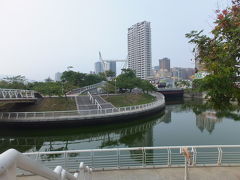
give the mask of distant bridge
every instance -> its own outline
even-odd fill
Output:
[[[40,94],[35,91],[31,90],[13,89],[4,89],[0,88],[0,102],[8,102],[15,103],[19,102],[19,103],[23,102],[24,103],[31,103],[36,101],[37,99],[43,97]]]
[[[177,97],[183,97],[184,91],[183,89],[179,88],[158,88],[157,91],[158,92],[162,93],[166,98]]]

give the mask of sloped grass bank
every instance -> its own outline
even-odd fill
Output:
[[[107,101],[111,103],[115,106],[117,107],[132,106],[136,105],[145,104],[155,101],[156,99],[155,97],[148,94],[121,94],[117,95],[111,95],[107,96],[107,95],[101,97],[103,98]]]
[[[34,104],[27,104],[23,103],[15,104],[0,104],[0,111],[3,112],[33,112],[52,111],[60,111],[77,110],[75,101],[73,98],[57,97],[52,97],[48,98],[45,98],[39,101],[38,103]]]

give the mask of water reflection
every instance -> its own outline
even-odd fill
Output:
[[[55,151],[81,149],[103,148],[122,147],[135,147],[150,146],[173,145],[206,144],[225,144],[233,142],[235,144],[239,144],[238,140],[236,139],[240,134],[238,127],[240,128],[239,119],[239,110],[235,109],[231,109],[234,111],[221,110],[223,111],[215,110],[202,102],[203,101],[181,100],[179,101],[175,99],[173,101],[169,100],[164,112],[148,118],[138,120],[131,123],[117,124],[107,126],[91,127],[68,129],[61,129],[25,130],[11,130],[9,129],[0,131],[0,153],[10,148],[15,148],[22,152],[37,151]],[[222,128],[216,128],[216,124],[225,124]]]
[[[145,146],[153,146],[153,126],[163,121],[162,116],[162,113],[144,120],[138,120],[141,122],[127,123],[122,126],[114,125],[106,127],[101,127],[97,129],[89,127],[87,131],[86,128],[73,129],[75,130],[69,129],[53,130],[53,132],[47,130],[44,132],[35,130],[34,132],[14,131],[15,136],[11,135],[10,136],[11,132],[1,132],[2,136],[0,140],[0,151],[2,152],[10,147],[15,148],[22,152],[31,151],[57,151],[75,149],[85,149],[89,146],[86,144],[91,144],[89,148],[99,148],[122,147]]]
[[[202,133],[205,128],[209,133],[212,133],[214,129],[216,123],[218,123],[222,122],[222,118],[218,118],[215,111],[205,111],[207,112],[203,112],[198,115],[196,115],[196,125],[200,130]]]

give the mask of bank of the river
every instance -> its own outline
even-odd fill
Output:
[[[184,98],[191,98],[200,99],[204,99],[205,97],[205,93],[195,91],[192,89],[184,89]]]
[[[35,104],[22,104],[20,103],[16,104],[10,103],[6,104],[0,104],[0,112],[34,112],[53,111],[61,111],[76,110],[76,104],[74,98],[56,97],[46,97],[42,99],[41,99]]]
[[[116,107],[132,106],[137,105],[150,103],[156,100],[156,97],[153,96],[149,94],[135,94],[131,93],[131,94],[126,93],[124,94],[112,95],[106,96],[108,95],[102,96],[106,101],[107,101],[111,103]]]
[[[151,116],[143,117],[139,117],[136,122],[127,117],[128,121],[124,123],[112,124],[101,126],[82,127],[66,128],[65,127],[52,129],[46,128],[43,130],[32,129],[24,130],[20,128],[16,129],[8,129],[6,128],[0,131],[0,153],[10,148],[14,148],[22,152],[37,151],[51,151],[68,150],[91,149],[106,148],[129,147],[152,147],[156,146],[197,145],[220,145],[239,144],[240,128],[240,120],[228,115],[221,117],[211,109],[202,109],[203,102],[199,99],[178,101],[174,99],[173,101],[167,101],[165,111],[161,111],[162,113]]]
[[[56,128],[57,127],[69,127],[78,126],[95,125],[100,124],[102,125],[112,123],[121,123],[124,121],[131,121],[135,120],[140,117],[145,117],[154,114],[158,113],[164,109],[165,105],[165,101],[163,96],[159,93],[153,93],[151,97],[149,94],[144,101],[140,98],[136,101],[138,105],[134,106],[117,107],[109,108],[95,109],[91,109],[93,107],[86,105],[84,110],[79,109],[76,111],[52,111],[48,110],[47,112],[31,112],[27,111],[23,112],[16,112],[12,113],[6,112],[0,113],[1,120],[0,127],[10,127],[17,128],[15,127],[27,128],[31,127],[42,128],[46,127],[46,122],[48,127]],[[86,98],[80,100],[83,102],[88,100],[88,97],[84,97]],[[151,103],[145,103],[152,99]],[[140,102],[144,103],[139,105],[139,101]],[[86,107],[91,108],[86,110]],[[141,99],[141,101],[138,100]],[[105,103],[102,104],[105,105]]]

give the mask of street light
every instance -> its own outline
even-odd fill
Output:
[[[116,78],[114,79],[115,83],[115,94],[117,94],[116,91]]]

